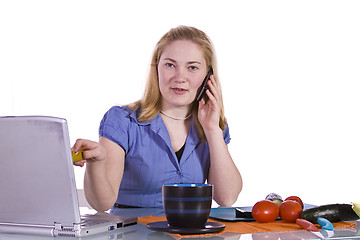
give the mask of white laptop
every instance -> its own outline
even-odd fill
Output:
[[[14,117],[0,117],[0,232],[7,233],[29,234],[53,236],[81,237],[98,233],[107,232],[137,223],[137,217],[115,216],[105,213],[100,213],[93,215],[88,215],[83,219],[80,215],[75,180],[68,129],[66,119],[43,116],[18,116]]]

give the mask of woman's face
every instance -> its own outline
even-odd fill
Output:
[[[160,90],[162,97],[162,107],[170,108],[184,106],[188,106],[190,107],[196,97],[197,91],[206,75],[207,71],[206,61],[199,46],[191,41],[187,40],[177,40],[170,43],[164,50],[160,58],[158,66],[159,84]]]

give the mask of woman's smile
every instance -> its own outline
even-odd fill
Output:
[[[188,92],[188,90],[181,88],[171,88],[172,91],[177,95],[182,95]]]

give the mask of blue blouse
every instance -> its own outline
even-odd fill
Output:
[[[192,121],[189,133],[186,140],[184,151],[179,162],[172,147],[170,137],[162,118],[158,115],[153,119],[147,122],[138,122],[135,112],[126,107],[114,106],[105,114],[100,124],[99,135],[104,137],[116,143],[124,149],[125,153],[125,161],[123,177],[120,185],[118,197],[116,203],[124,205],[143,207],[162,207],[162,195],[161,188],[163,184],[176,183],[204,183],[207,178],[210,162],[210,156],[208,142],[202,142],[198,136],[194,119]],[[229,128],[227,127],[223,134],[226,145],[230,142]]]

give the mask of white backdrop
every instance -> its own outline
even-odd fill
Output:
[[[149,62],[154,45],[165,32],[178,25],[192,25],[205,31],[214,42],[217,54],[227,116],[232,140],[229,146],[232,156],[243,176],[244,187],[235,206],[251,205],[271,192],[276,192],[283,196],[298,195],[307,203],[322,204],[329,203],[359,201],[360,139],[360,30],[360,2],[343,0],[259,1],[220,1],[216,0],[150,1],[41,1],[37,0],[29,1],[0,1],[0,115],[51,115],[68,119],[72,144],[78,138],[98,139],[97,132],[100,120],[107,109],[116,104],[125,104],[139,99],[142,94]],[[84,169],[76,168],[77,184],[81,189]]]

